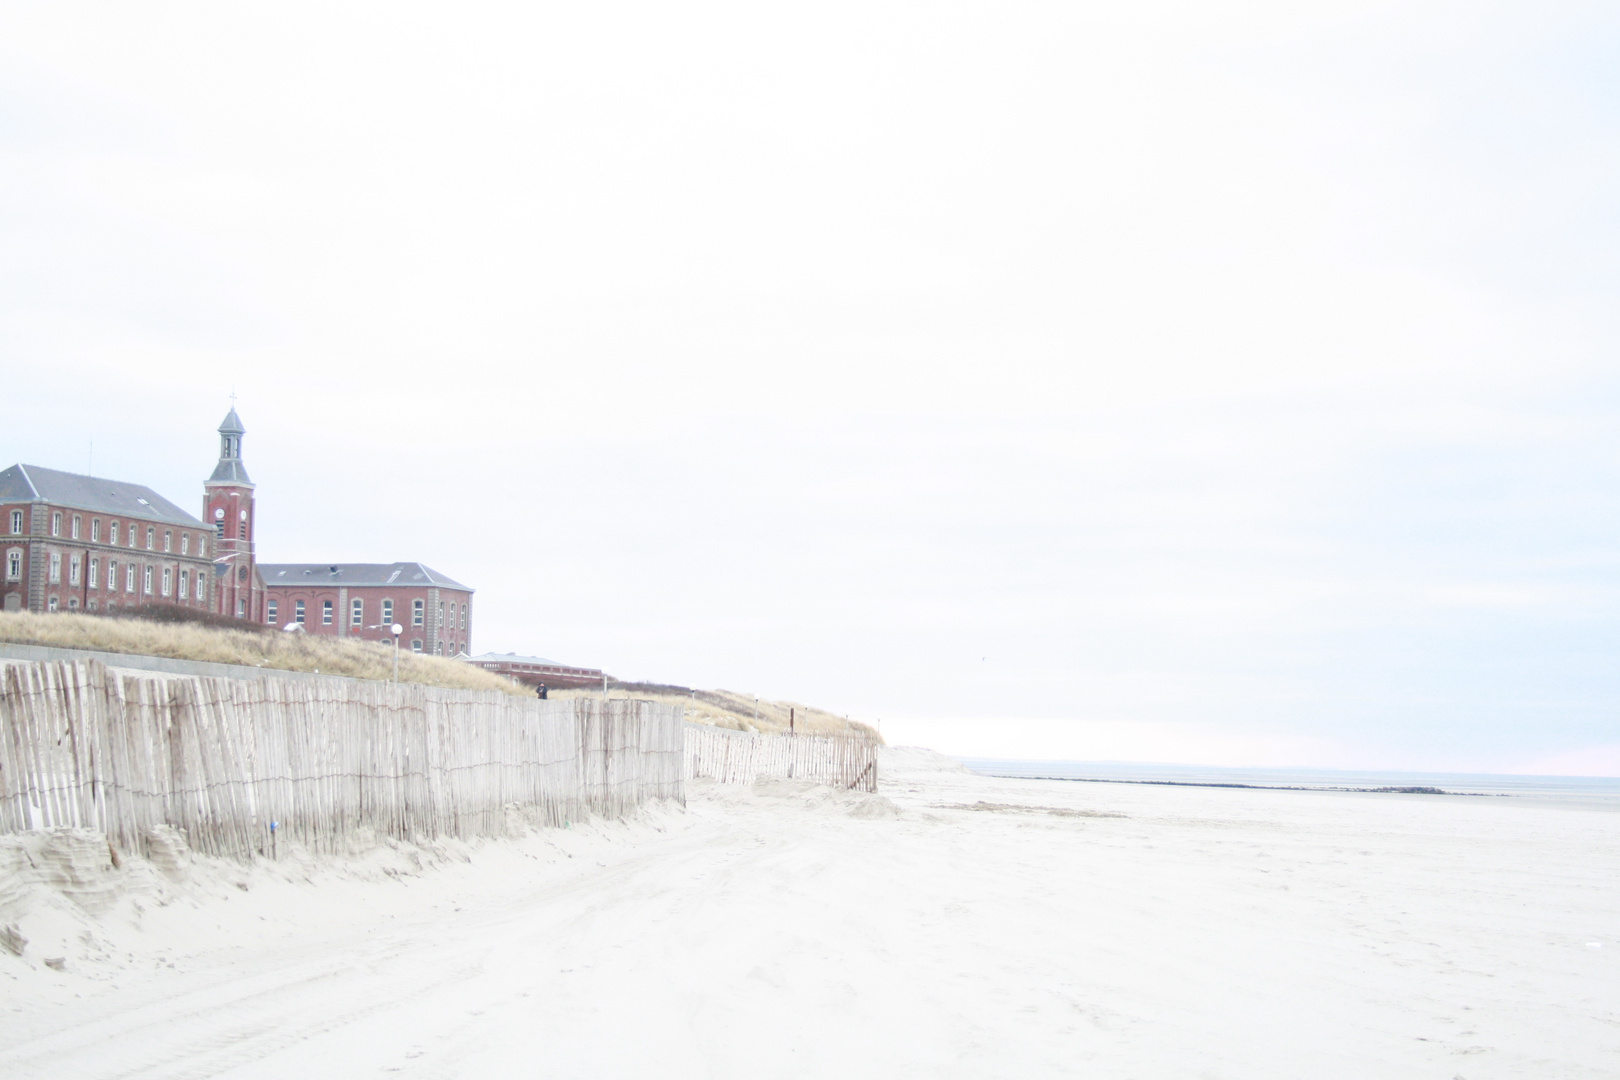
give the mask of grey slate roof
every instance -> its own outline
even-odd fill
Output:
[[[215,469],[206,483],[210,484],[221,483],[252,485],[240,456],[226,457],[222,455]],[[245,434],[245,429],[233,405],[217,431],[222,435],[233,435],[240,436]],[[240,448],[239,440],[236,447]]]
[[[582,665],[565,664],[542,658],[511,653],[486,653],[470,658],[470,662],[509,663],[526,664],[595,672],[599,673],[599,669],[589,668]]]
[[[228,483],[253,486],[241,459],[233,459],[221,458],[213,472],[208,479],[207,483]]]
[[[267,586],[324,585],[376,586],[392,584],[404,586],[435,586],[473,592],[474,590],[418,562],[396,562],[385,564],[328,563],[312,564],[275,564],[259,563],[258,567]]]
[[[42,500],[48,503],[124,517],[167,522],[198,528],[206,528],[203,522],[143,485],[76,474],[30,465],[18,464],[0,472],[0,501],[29,501]]]
[[[474,662],[495,662],[518,663],[559,667],[571,667],[548,659],[511,653],[500,654],[496,653],[486,653],[470,658]]]

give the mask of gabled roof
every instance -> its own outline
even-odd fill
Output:
[[[168,522],[195,528],[205,528],[205,524],[146,486],[65,472],[31,465],[18,464],[0,472],[0,501],[43,501],[51,504],[131,518]]]
[[[318,564],[275,564],[259,563],[258,567],[268,587],[310,585],[380,586],[394,584],[402,586],[435,586],[473,592],[470,588],[418,562],[396,562],[387,564],[322,563]]]

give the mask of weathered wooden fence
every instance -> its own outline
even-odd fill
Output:
[[[709,778],[728,783],[750,783],[757,779],[802,779],[824,784],[875,792],[877,784],[877,744],[863,739],[831,736],[785,736],[748,733],[686,722],[685,726],[686,778]]]
[[[641,701],[535,700],[494,693],[358,681],[149,676],[111,669],[95,661],[0,664],[0,833],[68,825],[102,830],[117,848],[146,851],[153,826],[173,825],[202,853],[244,858],[271,850],[271,831],[317,850],[336,850],[361,829],[403,838],[504,835],[514,814],[555,825],[595,814],[618,817],[651,798],[683,799],[683,726],[680,707]]]

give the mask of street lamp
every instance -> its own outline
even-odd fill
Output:
[[[391,624],[376,624],[366,627],[370,629],[386,628],[394,637],[393,681],[397,684],[398,669],[399,647],[400,636],[403,632],[404,626],[396,622]]]

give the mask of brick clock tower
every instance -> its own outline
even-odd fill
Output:
[[[213,610],[218,614],[263,623],[265,588],[256,564],[254,545],[255,515],[254,488],[243,465],[241,449],[245,430],[233,406],[220,426],[220,457],[215,469],[205,484],[204,521],[214,529],[215,541]]]

